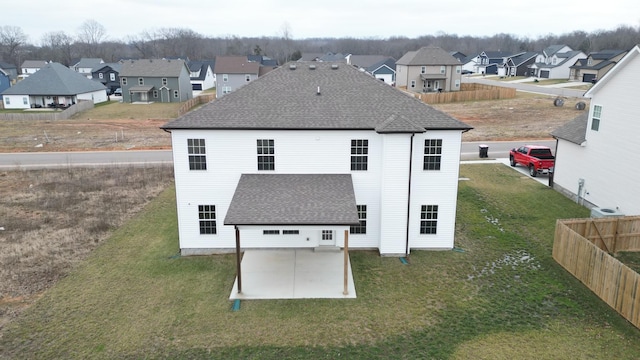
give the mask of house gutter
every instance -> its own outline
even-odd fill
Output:
[[[409,254],[409,240],[410,224],[409,220],[410,220],[411,196],[411,186],[412,172],[413,140],[416,133],[412,133],[410,139],[410,145],[409,168],[408,187],[407,192],[408,196],[407,203],[407,210],[406,233],[405,254],[405,258],[408,258]]]

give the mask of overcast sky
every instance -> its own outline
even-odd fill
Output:
[[[366,1],[350,0],[188,0],[115,0],[105,1],[83,0],[67,0],[60,2],[45,0],[21,0],[9,14],[4,14],[1,25],[18,26],[29,36],[29,43],[39,44],[43,34],[59,30],[75,37],[82,23],[91,18],[106,27],[109,39],[125,41],[128,35],[139,35],[142,31],[170,27],[188,28],[205,36],[220,37],[235,35],[242,37],[281,36],[286,23],[292,38],[330,37],[387,38],[393,36],[405,36],[410,38],[441,33],[478,36],[488,36],[505,33],[534,39],[549,34],[559,35],[577,30],[592,32],[598,30],[612,30],[623,24],[637,28],[640,24],[640,6],[637,0],[579,1],[514,1],[440,0],[370,0]]]

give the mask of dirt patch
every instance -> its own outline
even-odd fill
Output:
[[[518,93],[517,97],[513,99],[456,103],[432,105],[434,107],[474,127],[471,131],[463,134],[463,141],[487,141],[541,139],[551,138],[550,132],[579,116],[582,112],[575,109],[575,104],[580,101],[588,103],[585,99],[569,98],[564,98],[565,104],[561,107],[554,106],[554,97],[523,93]]]

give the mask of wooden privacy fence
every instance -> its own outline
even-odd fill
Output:
[[[201,95],[191,99],[182,104],[178,110],[178,116],[182,116],[189,111],[194,107],[200,104],[207,103],[216,99],[216,93],[211,94]]]
[[[25,111],[17,113],[0,113],[0,120],[38,120],[51,121],[68,119],[77,113],[91,109],[95,106],[92,100],[85,100],[77,103],[62,111],[57,110],[45,111]]]
[[[471,101],[506,99],[515,98],[517,89],[471,83],[462,83],[460,91],[437,93],[439,92],[425,93],[407,92],[410,94],[424,102],[430,104],[436,104],[456,102]]]
[[[621,218],[587,219],[558,220],[556,226],[553,250],[553,258],[568,271],[583,283],[598,296],[635,326],[640,328],[640,275],[613,257],[603,248],[614,249],[618,251],[638,251],[638,227],[640,227],[640,217],[625,217]]]

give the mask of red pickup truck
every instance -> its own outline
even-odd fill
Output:
[[[526,145],[515,149],[511,149],[510,154],[510,165],[514,167],[519,164],[528,167],[529,173],[532,177],[536,177],[538,173],[548,173],[554,166],[555,158],[549,147],[534,145]]]

